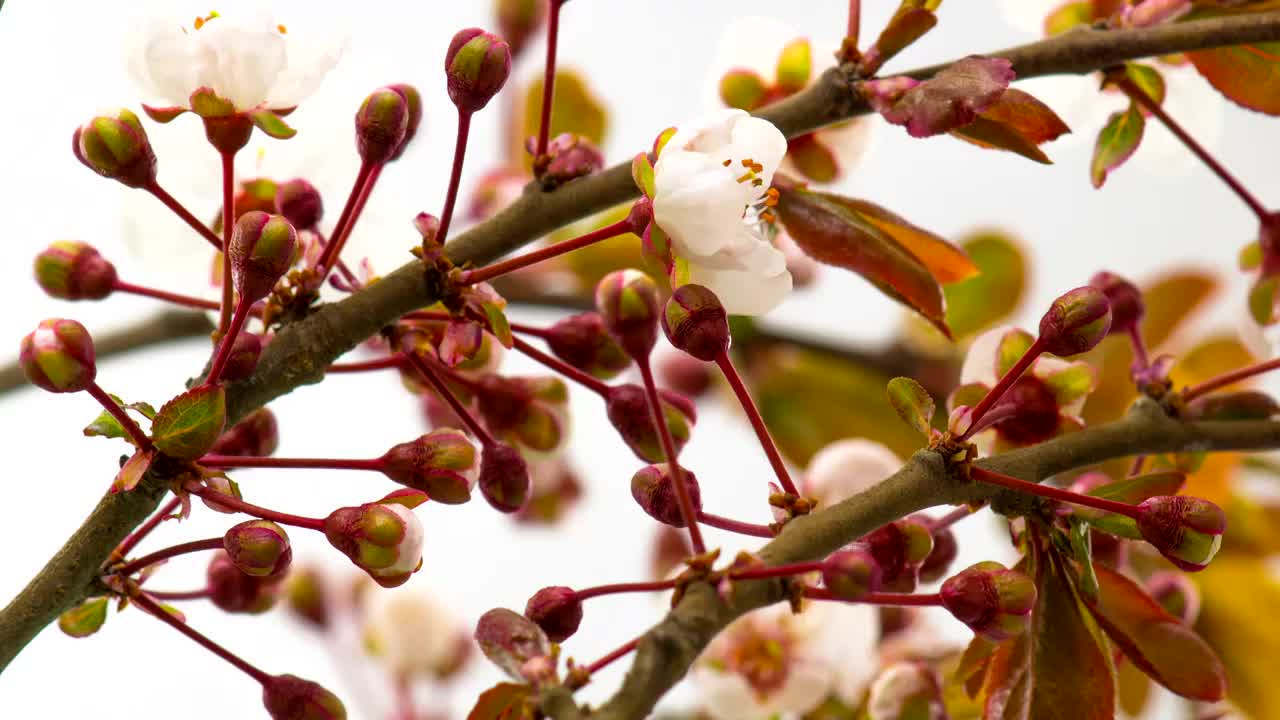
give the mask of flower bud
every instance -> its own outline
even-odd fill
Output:
[[[606,409],[609,420],[629,447],[641,459],[649,463],[665,461],[665,454],[648,403],[645,390],[636,384],[626,384],[612,387],[606,400]],[[660,401],[678,454],[690,437],[692,425],[696,422],[696,411],[693,403],[678,394],[665,390],[659,390]]]
[[[549,638],[539,626],[524,616],[505,608],[496,608],[485,613],[477,622],[474,637],[481,650],[487,658],[514,679],[524,680],[523,669],[529,661],[548,656],[551,651]]]
[[[145,131],[137,116],[129,110],[121,109],[110,115],[98,116],[76,129],[73,135],[73,152],[79,161],[101,176],[116,180],[129,187],[140,188],[154,184],[156,179],[156,158]]]
[[[254,577],[265,577],[279,575],[287,569],[291,561],[292,553],[288,536],[284,529],[276,523],[266,520],[249,520],[231,527],[224,535],[224,544],[228,557],[241,572]]]
[[[641,271],[628,269],[609,273],[598,284],[595,291],[595,304],[600,313],[606,328],[619,344],[632,358],[639,359],[647,356],[656,343],[659,311],[658,289],[656,283]]]
[[[583,607],[574,590],[564,586],[552,586],[541,589],[530,598],[525,609],[525,616],[534,622],[544,631],[551,642],[562,643],[576,632],[583,617]]]
[[[89,245],[78,241],[65,240],[55,242],[34,258],[34,275],[37,282],[50,297],[66,300],[99,300],[114,292],[118,274],[112,263],[103,258],[96,249]]]
[[[405,100],[408,112],[404,136],[399,145],[388,160],[388,162],[397,160],[404,152],[420,128],[423,117],[423,107],[421,94],[414,86],[404,83],[397,83],[387,87],[399,93]]]
[[[917,661],[902,661],[893,664],[881,671],[872,684],[867,702],[867,720],[944,720],[948,717],[943,699],[943,691],[935,673],[926,663]]]
[[[252,211],[242,215],[236,223],[229,247],[229,256],[235,289],[240,298],[252,303],[265,298],[292,263],[297,243],[296,231],[284,217],[259,211]]]
[[[313,230],[323,216],[323,198],[313,184],[301,178],[296,178],[279,185],[274,196],[273,204],[275,212],[282,216],[298,230]]]
[[[1218,505],[1202,499],[1186,496],[1158,496],[1147,499],[1138,505],[1137,526],[1144,539],[1175,565],[1186,572],[1203,570],[1219,550],[1226,524],[1226,515]]]
[[[1051,388],[1040,378],[1031,373],[1017,379],[997,402],[995,407],[1008,412],[1007,416],[995,426],[997,432],[1002,438],[1015,445],[1022,446],[1033,445],[1048,439],[1057,433],[1061,425],[1061,410],[1058,399]]]
[[[424,531],[420,521],[410,508],[396,502],[385,501],[337,509],[325,519],[325,534],[331,544],[346,555],[382,587],[393,587],[403,584],[421,566]]]
[[[882,582],[886,584],[892,583],[904,576],[914,579],[917,567],[927,559],[933,548],[933,539],[929,528],[917,520],[908,518],[891,523],[880,528],[867,535],[863,540],[868,550],[880,566]]]
[[[1094,287],[1085,286],[1071,290],[1055,299],[1050,308],[1041,319],[1039,330],[1039,342],[1044,350],[1060,357],[1068,357],[1090,350],[1108,334],[1112,320],[1111,310],[1106,295]]]
[[[263,684],[263,703],[273,720],[345,720],[347,716],[345,708],[340,700],[332,693],[316,683],[302,679],[292,675],[279,675],[268,678]]]
[[[843,600],[858,600],[868,593],[878,591],[881,585],[882,575],[880,566],[873,555],[866,550],[854,549],[837,552],[828,557],[823,563],[822,576],[825,587],[834,595]]]
[[[933,548],[919,568],[919,579],[923,582],[930,583],[942,579],[948,572],[958,553],[958,546],[953,532],[950,527],[931,529],[933,544]]]
[[[1127,333],[1135,329],[1145,313],[1145,307],[1141,290],[1123,277],[1103,270],[1092,277],[1089,284],[1103,293],[1109,304],[1112,318],[1109,334]]]
[[[237,335],[221,375],[223,381],[232,382],[248,378],[256,368],[263,346],[261,336],[243,330]]]
[[[95,353],[92,339],[84,326],[74,320],[64,319],[48,319],[41,322],[33,332],[25,336],[20,344],[19,362],[27,379],[33,384],[53,393],[77,392],[85,389],[93,383],[96,376]]]
[[[356,140],[359,155],[365,165],[378,165],[389,161],[397,152],[405,141],[411,112],[409,101],[403,93],[389,87],[381,87],[370,94],[362,103],[355,116]]]
[[[676,289],[667,303],[661,321],[663,330],[673,346],[700,360],[709,362],[714,361],[728,350],[731,340],[727,313],[716,295],[709,289],[700,285],[687,284]]]
[[[531,483],[527,463],[517,450],[506,444],[496,443],[482,449],[480,473],[478,482],[483,496],[496,509],[505,513],[511,513],[520,510],[528,499]]]
[[[497,36],[477,28],[470,28],[458,32],[453,38],[447,51],[444,65],[447,78],[447,88],[450,98],[461,112],[468,113],[480,110],[501,90],[511,72],[511,51],[507,43]]]
[[[441,428],[430,432],[414,440],[393,446],[381,459],[381,471],[395,482],[424,492],[435,501],[447,504],[460,504],[468,501],[478,473],[478,461],[475,447],[462,431],[452,428]]]
[[[989,561],[976,564],[947,579],[940,589],[942,604],[955,617],[979,635],[993,642],[999,642],[1025,631],[1030,622],[1030,614],[1036,602],[1036,588],[1034,582],[1022,573],[1007,569],[998,563]]]
[[[552,352],[563,361],[596,377],[603,379],[610,379],[631,365],[631,359],[615,341],[606,329],[599,313],[592,311],[571,316],[556,322],[547,330],[547,342]]]
[[[229,613],[259,614],[273,607],[277,601],[280,577],[256,577],[243,573],[226,553],[220,552],[214,555],[206,572],[206,585],[210,601],[218,608]]]
[[[512,56],[518,56],[539,27],[544,17],[546,4],[544,0],[496,0],[495,7],[497,25],[501,35],[509,44]]]
[[[588,139],[571,133],[562,133],[549,141],[546,150],[546,163],[538,176],[545,188],[554,188],[580,177],[586,176],[599,171],[604,165],[604,157],[600,150]],[[528,149],[531,154],[536,152],[535,139],[529,138]]]
[[[710,389],[713,381],[712,372],[707,364],[687,354],[681,352],[663,353],[658,362],[657,374],[661,384],[690,398],[700,397]]]
[[[685,527],[686,523],[680,508],[675,485],[668,465],[663,463],[646,466],[634,474],[631,481],[631,493],[633,498],[647,514],[663,524],[679,528]],[[692,507],[696,513],[701,509],[700,490],[694,473],[681,467],[681,474],[686,486]]]
[[[284,590],[288,609],[301,619],[319,628],[323,628],[327,625],[329,617],[328,601],[321,574],[314,567],[305,567],[293,570],[286,580]]]
[[[272,411],[266,408],[260,408],[223,433],[210,449],[210,453],[237,456],[265,456],[273,454],[278,446],[278,424]]]

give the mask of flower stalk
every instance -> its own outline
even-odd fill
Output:
[[[699,522],[716,528],[749,536],[767,538],[773,538],[777,534],[768,526],[748,523],[702,511],[698,511],[696,516]]]
[[[272,510],[267,508],[251,504],[226,494],[213,491],[203,486],[192,483],[186,486],[186,491],[204,500],[229,509],[255,517],[285,525],[323,532],[325,527],[325,519],[299,516]]]
[[[115,573],[121,576],[126,577],[154,564],[182,555],[201,551],[222,549],[224,545],[224,538],[220,536],[213,538],[186,542],[159,550],[127,563],[116,570]]]
[[[1031,366],[1034,362],[1044,351],[1044,344],[1038,337],[1019,359],[997,382],[969,412],[970,418],[970,425],[958,440],[962,441],[983,428],[981,420],[996,403]]]
[[[415,352],[405,352],[405,357],[421,376],[429,382],[440,397],[444,400],[467,427],[486,448],[492,447],[498,444],[488,431],[461,402],[425,358]]]
[[[560,13],[564,0],[551,0],[549,4],[547,35],[547,48],[544,74],[543,93],[540,116],[539,132],[536,145],[535,159],[546,154],[549,136],[554,95]]]
[[[160,185],[154,182],[142,188],[159,200],[185,223],[207,241],[219,252],[223,252],[223,241],[206,225],[198,219]]]
[[[1182,400],[1189,401],[1235,383],[1260,375],[1280,367],[1280,357],[1240,368],[1207,380],[1184,391]]]
[[[714,361],[726,379],[744,411],[772,467],[781,487],[786,493],[799,497],[799,492],[769,431],[760,412],[742,378],[733,364],[727,352],[721,352]]]
[[[153,447],[151,440],[119,404],[94,381],[91,381],[84,390],[91,396],[109,413],[117,420],[137,446],[144,451],[150,451]]]
[[[705,554],[706,548],[698,525],[697,516],[690,494],[683,477],[684,471],[678,460],[677,451],[657,389],[648,355],[635,358],[641,374],[651,416],[656,426],[665,457],[670,469],[679,508],[690,535],[691,546],[695,555]]]
[[[464,271],[457,281],[459,285],[471,285],[492,280],[503,275],[599,242],[631,232],[638,232],[629,217],[573,239],[562,242],[480,268]],[[445,225],[442,219],[442,236]]]
[[[234,196],[235,176],[234,163],[236,151],[224,150],[220,152],[222,171],[222,229],[221,250],[222,280],[222,299],[217,334],[225,339],[229,336],[233,342],[235,333],[230,331],[233,309],[235,304],[230,255],[229,251],[236,218],[234,206]],[[225,363],[225,353],[229,350],[231,343],[224,341],[220,355]],[[211,372],[210,377],[216,382],[216,376]]]
[[[145,593],[139,593],[130,598],[134,603],[151,615],[165,623],[222,659],[239,669],[261,684],[266,684],[272,679],[269,675],[189,626],[166,610]]]
[[[113,558],[122,559],[128,555],[136,546],[152,532],[167,518],[181,506],[182,502],[180,498],[175,497],[170,500],[117,546],[113,554]]]

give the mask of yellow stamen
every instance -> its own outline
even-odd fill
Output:
[[[283,24],[278,24],[277,29],[282,35],[288,33],[287,27]]]
[[[725,168],[730,166],[732,161],[730,159],[726,159],[722,164]]]
[[[194,28],[199,31],[204,25],[213,19],[220,16],[217,11],[211,11],[206,17],[197,17],[194,22]]]

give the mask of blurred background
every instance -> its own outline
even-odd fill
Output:
[[[1236,251],[1256,234],[1256,221],[1232,194],[1152,122],[1143,148],[1098,191],[1089,184],[1088,163],[1097,131],[1118,100],[1090,102],[1097,78],[1062,78],[1018,84],[1056,109],[1075,132],[1043,147],[1055,164],[1044,166],[942,137],[919,141],[875,119],[862,159],[835,188],[876,202],[949,239],[962,241],[980,231],[999,230],[1025,262],[1022,283],[992,287],[989,302],[1014,308],[1006,321],[1031,327],[1051,299],[1104,268],[1149,284],[1182,273],[1166,290],[1191,318],[1178,326],[1186,343],[1234,337],[1243,320],[1246,279],[1235,268]],[[16,360],[18,339],[44,317],[73,316],[98,336],[156,312],[157,303],[129,296],[71,306],[44,296],[31,280],[31,257],[55,239],[92,242],[131,281],[201,295],[209,266],[179,250],[204,245],[157,212],[152,199],[96,177],[76,162],[67,145],[73,129],[103,108],[139,105],[122,63],[122,39],[131,29],[124,3],[7,1],[0,13],[0,93],[9,109],[0,120],[0,339],[0,365]],[[332,214],[342,205],[357,163],[349,122],[362,97],[379,85],[408,81],[424,93],[425,121],[406,157],[385,172],[349,258],[365,255],[383,272],[408,259],[414,213],[440,212],[457,121],[445,93],[441,59],[452,33],[467,26],[494,27],[490,2],[372,2],[324,10],[351,31],[349,52],[318,92],[289,120],[299,134],[244,160],[315,174]],[[637,464],[608,428],[598,398],[574,389],[569,460],[583,487],[582,498],[553,526],[517,524],[481,503],[419,508],[427,532],[424,567],[403,590],[432,591],[468,631],[482,611],[499,606],[521,609],[530,593],[545,585],[581,586],[648,578],[655,525],[629,500],[628,481]],[[714,107],[717,46],[729,23],[746,16],[774,17],[820,44],[837,45],[845,20],[845,2],[574,0],[561,14],[560,68],[574,70],[600,108],[601,145],[609,162],[624,162],[662,130]],[[138,611],[114,615],[96,637],[77,641],[49,628],[0,676],[0,716],[258,718],[258,690],[250,680]],[[109,484],[121,447],[79,432],[99,411],[86,395],[55,396],[24,388],[0,394],[0,445],[5,451],[0,599],[12,597],[76,528]],[[420,406],[391,372],[334,377],[272,403],[282,429],[279,455],[372,457],[424,431]],[[381,677],[361,677],[358,639],[336,648],[279,609],[262,617],[230,616],[197,602],[186,609],[191,624],[269,671],[316,679],[347,700],[352,717],[385,718],[389,703]],[[913,354],[935,347],[918,322],[856,275],[827,269],[759,324],[828,345],[876,351],[909,338]],[[718,395],[700,405],[696,430],[683,458],[701,480],[704,506],[717,513],[765,524],[768,466],[736,409]],[[1218,96],[1189,68],[1169,70],[1170,109],[1266,203],[1277,190],[1271,119],[1241,110]],[[887,66],[885,74],[1034,40],[1038,35],[1021,0],[944,3],[938,28]],[[374,499],[391,489],[380,477],[317,471],[236,474],[248,499],[305,516]],[[207,358],[208,341],[198,337],[101,361],[98,380],[108,391],[157,403],[174,394]],[[146,122],[159,156],[160,180],[202,217],[215,213],[213,158],[193,117],[165,125]],[[510,163],[512,135],[503,124],[542,70],[543,42],[536,36],[520,58],[506,91],[473,124],[460,204],[487,172]],[[823,388],[875,404],[882,397],[814,359],[763,350],[752,362],[772,413],[805,418],[798,400]],[[664,600],[642,594],[596,600],[565,653],[589,662],[660,619]],[[478,692],[499,680],[499,672],[476,653],[458,684],[419,688],[422,707],[461,718]],[[790,458],[801,464],[822,440],[869,431],[887,409],[846,407],[848,426],[826,416],[820,432],[801,423],[786,440]],[[1008,561],[1011,551],[992,518],[960,524],[960,567],[987,558]],[[197,508],[189,523],[164,526],[143,549],[222,533],[229,518]],[[351,566],[319,537],[294,533],[295,563],[316,563],[335,578],[355,578]],[[192,557],[167,564],[150,585],[185,590],[203,584],[205,559]],[[588,702],[608,696],[629,663],[622,660],[580,692]],[[874,34],[898,3],[865,1],[864,34]],[[552,321],[563,311],[521,308],[510,316],[530,324]],[[709,530],[727,554],[755,544]],[[883,439],[904,457],[913,447],[901,435]],[[509,356],[509,370],[535,372],[522,357]],[[684,687],[670,698],[675,708],[692,701]],[[1216,301],[1191,309],[1212,287]]]

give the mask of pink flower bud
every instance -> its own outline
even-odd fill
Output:
[[[562,133],[549,141],[546,151],[548,161],[538,177],[545,189],[552,189],[580,177],[586,176],[599,171],[604,165],[604,157],[600,150],[588,139],[571,133]],[[536,152],[533,138],[530,138],[527,147],[530,153]]]
[[[548,656],[551,651],[549,639],[539,626],[524,616],[505,608],[496,608],[485,613],[477,622],[474,637],[481,650],[488,659],[514,679],[525,680],[522,670],[529,661]]]
[[[659,357],[657,372],[660,383],[687,397],[693,398],[700,397],[708,391],[713,381],[712,372],[707,364],[683,352],[666,353]]]
[[[423,107],[421,95],[415,86],[404,83],[397,83],[387,87],[397,92],[405,99],[408,112],[404,136],[399,145],[388,160],[388,162],[397,160],[405,151],[410,143],[414,138],[421,125],[423,117]]]
[[[628,354],[637,359],[646,357],[656,344],[659,310],[658,287],[651,277],[637,270],[621,270],[607,274],[597,285],[595,292],[595,304],[600,313],[606,328]]]
[[[483,449],[478,483],[485,498],[495,509],[505,513],[511,513],[520,510],[527,501],[531,484],[527,464],[518,451],[506,444],[497,443]]]
[[[387,162],[395,155],[405,141],[411,112],[409,101],[401,91],[388,87],[381,87],[370,94],[362,103],[355,116],[356,141],[359,154],[364,164],[375,165]]]
[[[393,587],[403,584],[421,566],[424,531],[420,521],[410,508],[395,502],[374,502],[355,507],[340,508],[325,518],[325,534],[331,544],[346,555],[382,587]]]
[[[243,214],[236,223],[231,240],[228,253],[232,268],[233,282],[238,296],[253,302],[265,298],[292,264],[297,243],[296,231],[284,217],[259,211],[253,211]]]
[[[1226,525],[1226,515],[1218,505],[1202,499],[1186,496],[1157,496],[1145,500],[1138,506],[1137,525],[1144,539],[1175,565],[1185,571],[1192,572],[1204,569],[1216,554],[1220,546]]]
[[[273,454],[278,446],[278,425],[274,414],[267,408],[260,408],[223,433],[210,449],[210,453],[239,456],[265,456]]]
[[[229,559],[245,574],[257,577],[281,575],[291,563],[292,552],[288,536],[283,527],[269,520],[249,520],[231,527],[224,535],[224,545]]]
[[[1030,621],[1030,614],[1036,602],[1036,588],[1034,582],[1022,573],[1007,569],[998,563],[989,561],[976,564],[945,580],[940,590],[942,603],[951,614],[979,635],[994,642],[999,642],[1025,631]]]
[[[345,708],[340,700],[332,693],[316,683],[302,679],[292,675],[276,675],[263,683],[263,703],[273,720],[345,720],[347,716]]]
[[[324,589],[322,575],[313,567],[303,567],[290,573],[285,584],[284,591],[288,609],[297,617],[319,628],[327,627],[330,611],[327,596]]]
[[[545,16],[546,4],[544,0],[497,0],[495,9],[498,28],[502,37],[508,42],[513,56],[518,56],[539,27]]]
[[[248,378],[255,370],[263,348],[262,336],[242,330],[236,337],[221,376],[222,380],[232,382]]]
[[[551,642],[562,643],[576,632],[583,617],[583,606],[573,589],[563,586],[552,586],[541,589],[528,600],[525,610],[525,616],[534,622],[544,631]]]
[[[468,501],[478,473],[478,460],[475,447],[462,431],[451,428],[440,428],[411,441],[395,445],[381,457],[381,471],[394,481],[408,487],[423,491],[435,501],[447,504],[460,504]]]
[[[631,481],[631,493],[633,498],[645,512],[659,522],[674,527],[685,528],[685,521],[680,509],[675,487],[669,466],[664,463],[646,466],[634,474]],[[690,497],[691,504],[695,512],[701,509],[700,490],[694,473],[682,467],[681,473]]]
[[[447,79],[447,88],[450,98],[461,112],[468,113],[480,110],[501,90],[511,72],[511,50],[507,43],[497,36],[477,28],[470,28],[458,32],[453,38],[447,51],[444,66]]]
[[[1050,308],[1041,319],[1039,330],[1039,340],[1044,350],[1060,357],[1068,357],[1088,351],[1098,344],[1109,332],[1112,320],[1111,310],[1106,295],[1097,288],[1086,286],[1071,290],[1055,299]]]
[[[137,116],[129,110],[121,109],[110,115],[98,116],[76,129],[73,135],[73,152],[79,161],[101,176],[116,180],[129,187],[140,188],[154,184],[156,179],[156,158],[146,133]]]
[[[607,417],[626,443],[639,458],[651,463],[665,461],[665,456],[643,388],[633,384],[613,386],[606,400]],[[690,437],[692,427],[696,420],[696,411],[692,402],[678,394],[664,389],[659,391],[660,400],[678,454]]]
[[[892,583],[904,576],[914,580],[918,567],[927,559],[933,548],[933,539],[929,528],[919,521],[908,518],[885,525],[864,537],[863,542],[880,567],[882,581],[886,584]]]
[[[997,403],[995,407],[1008,412],[1008,416],[996,425],[997,433],[1004,439],[1018,446],[1032,445],[1048,439],[1056,434],[1061,424],[1061,410],[1056,396],[1044,381],[1032,374],[1027,374],[1015,381]]]
[[[931,551],[919,568],[919,579],[923,582],[930,583],[942,579],[948,572],[958,553],[958,546],[953,532],[950,527],[931,529],[933,544]],[[913,519],[928,521],[928,518],[917,518],[913,515]]]
[[[1112,317],[1109,334],[1127,333],[1137,326],[1146,311],[1141,290],[1123,277],[1104,271],[1095,274],[1090,280],[1090,286],[1101,291],[1108,301]]]
[[[727,313],[716,295],[709,289],[699,285],[687,284],[676,289],[667,303],[661,319],[662,328],[673,346],[700,360],[712,362],[728,350],[731,340]]]
[[[323,216],[323,201],[320,192],[308,180],[296,178],[279,185],[274,196],[273,203],[273,210],[282,216],[298,230],[313,230]]]
[[[865,550],[854,549],[837,552],[828,557],[823,563],[822,576],[825,587],[837,597],[846,600],[858,600],[868,593],[878,591],[882,583],[882,572],[879,564],[871,553]]]
[[[610,379],[631,365],[631,359],[609,334],[599,313],[591,311],[564,318],[548,328],[547,342],[552,352],[563,361],[596,377],[603,379]]]
[[[213,556],[206,573],[206,584],[210,600],[214,605],[225,612],[231,613],[258,614],[271,609],[277,602],[280,576],[255,577],[242,572],[226,553],[220,552]]]
[[[64,319],[48,319],[41,322],[34,331],[24,337],[20,344],[19,362],[27,379],[33,384],[53,393],[77,392],[85,389],[92,384],[96,376],[95,353],[92,339],[84,326],[74,320]]]
[[[91,246],[77,241],[66,240],[54,242],[34,258],[34,276],[41,288],[51,297],[66,300],[99,300],[113,292],[117,278],[116,268]]]

